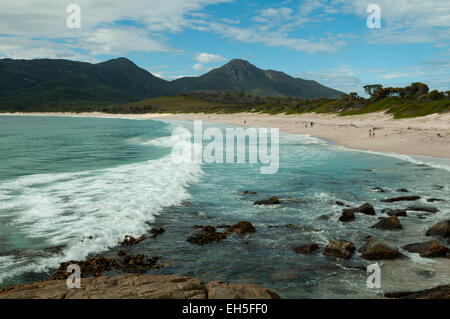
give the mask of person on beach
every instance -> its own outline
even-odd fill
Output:
[[[372,136],[372,129],[369,129],[369,138],[373,137]]]
[[[372,137],[375,137],[375,128],[373,128],[372,131]]]
[[[314,123],[312,122],[310,123],[311,129],[313,127]]]

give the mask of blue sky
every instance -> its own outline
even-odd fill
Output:
[[[243,58],[260,68],[279,70],[296,77],[316,80],[325,85],[348,92],[355,91],[363,95],[362,85],[380,83],[386,86],[403,86],[416,81],[422,81],[439,90],[450,90],[450,0],[311,0],[289,1],[189,0],[139,0],[117,1],[75,0],[67,1],[33,0],[9,1],[1,0],[0,23],[0,56],[14,58],[61,58],[93,62],[99,62],[122,55],[156,75],[166,79],[199,75],[224,64],[231,58]],[[81,29],[70,29],[66,27],[67,5],[77,3],[81,9]],[[373,3],[381,7],[381,29],[367,28],[367,6]]]

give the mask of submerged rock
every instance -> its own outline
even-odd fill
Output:
[[[402,209],[383,209],[381,212],[390,216],[394,216],[394,215],[398,217],[407,217],[407,213],[406,210]]]
[[[274,196],[267,200],[262,200],[256,201],[255,200],[254,205],[279,205],[280,203],[278,197]]]
[[[248,194],[254,195],[258,195],[258,193],[256,192],[250,192],[246,190],[247,191],[243,191],[242,190],[241,195],[250,195]]]
[[[439,244],[436,240],[433,240],[428,242],[422,243],[416,243],[403,246],[402,248],[409,252],[414,253],[418,253],[421,257],[426,258],[446,257],[448,252],[449,252],[449,249],[444,246]]]
[[[414,206],[411,206],[405,209],[408,211],[416,211],[423,212],[436,213],[440,210],[434,207],[415,206]]]
[[[426,236],[437,236],[447,238],[445,237],[450,237],[450,218],[449,220],[445,220],[440,222],[436,224],[427,230],[429,231],[426,232]]]
[[[444,202],[444,200],[442,199],[433,198],[429,198],[428,200],[427,198],[427,202],[432,202],[430,203],[435,202]]]
[[[381,193],[385,193],[385,190],[379,187],[374,187],[376,188],[372,188],[373,191]]]
[[[225,233],[221,233],[217,232],[215,228],[211,226],[200,226],[202,227],[199,232],[196,233],[191,236],[186,240],[194,244],[201,245],[207,244],[213,242],[218,242],[226,238],[226,237]]]
[[[120,244],[122,246],[129,246],[134,245],[146,239],[145,235],[142,235],[138,238],[137,239],[131,236],[127,235],[126,235],[124,239]]]
[[[401,229],[403,228],[400,222],[400,221],[396,215],[394,215],[387,218],[381,218],[378,223],[377,223],[370,228],[373,228],[387,230],[396,230]]]
[[[247,234],[256,232],[256,230],[255,228],[250,222],[246,221],[241,221],[234,225],[229,227],[227,227],[227,233],[234,233],[232,232],[239,234]]]
[[[309,244],[303,245],[298,247],[294,247],[293,249],[295,253],[300,254],[308,254],[313,252],[314,251],[319,249],[319,245],[316,243],[311,243]]]
[[[150,233],[153,234],[148,237],[154,239],[156,238],[160,235],[164,233],[165,231],[165,229],[161,227],[159,228],[155,228],[151,229]]]
[[[392,248],[386,244],[373,238],[369,238],[364,246],[359,250],[362,254],[362,258],[369,260],[384,260],[395,259],[400,256],[398,249]]]
[[[350,241],[338,240],[332,240],[334,241],[330,241],[323,251],[323,255],[327,256],[332,257],[347,259],[351,258],[351,257],[356,249],[353,243],[349,242]]]
[[[355,212],[354,214],[353,210],[343,210],[342,214],[339,219],[339,221],[343,222],[347,222],[355,220]]]
[[[395,190],[398,192],[402,192],[407,193],[409,192],[407,189],[403,188]]]
[[[403,196],[399,197],[385,199],[382,199],[381,202],[385,202],[390,203],[402,201],[413,201],[421,199],[421,197],[419,196]]]

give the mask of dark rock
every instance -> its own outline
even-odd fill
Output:
[[[373,191],[381,193],[385,193],[385,190],[379,187],[374,187],[376,188],[372,188]]]
[[[381,202],[385,202],[390,203],[402,201],[413,201],[421,199],[421,197],[419,196],[402,196],[400,197],[390,198],[381,200]]]
[[[144,255],[125,255],[119,264],[120,268],[127,272],[136,273],[143,273],[153,268],[158,268],[156,264],[160,257],[148,257]]]
[[[155,228],[151,229],[150,233],[153,234],[148,237],[154,239],[156,238],[160,235],[164,233],[165,231],[166,230],[161,227],[159,228]]]
[[[256,205],[279,205],[280,203],[278,197],[274,196],[267,200],[263,200],[257,201],[253,204]]]
[[[332,240],[334,241],[330,241],[323,251],[323,255],[327,256],[332,257],[347,259],[351,258],[351,257],[356,249],[353,243],[349,242],[350,241],[338,240]]]
[[[411,206],[405,209],[408,211],[418,211],[423,212],[436,213],[440,210],[434,207],[415,206],[414,206]]]
[[[129,246],[134,245],[146,239],[145,235],[142,235],[137,239],[131,236],[126,235],[124,239],[120,244],[122,246]]]
[[[64,245],[60,245],[62,246],[57,246],[45,248],[43,251],[46,253],[51,254],[62,254],[62,252],[65,247]]]
[[[67,279],[70,274],[67,271],[68,266],[72,264],[76,264],[80,267],[81,277],[85,278],[94,276],[97,277],[101,276],[102,272],[111,270],[118,267],[118,263],[114,260],[110,258],[98,255],[92,258],[88,258],[84,261],[70,261],[61,263],[56,273],[51,276],[48,280],[54,280]]]
[[[435,202],[442,202],[445,200],[441,199],[433,198],[429,198],[428,200],[427,198],[427,202],[432,202],[430,203]]]
[[[390,216],[394,216],[394,215],[398,217],[407,217],[407,213],[406,210],[400,209],[383,209],[381,212]]]
[[[446,238],[446,237],[450,237],[450,218],[449,220],[445,220],[440,222],[428,229],[427,233],[426,231],[426,236],[438,236]]]
[[[446,257],[448,252],[449,252],[449,249],[444,246],[440,245],[436,240],[433,240],[428,242],[422,243],[416,243],[407,245],[402,247],[404,249],[409,252],[414,253],[418,253],[421,257],[426,258]]]
[[[397,216],[394,215],[387,218],[381,218],[378,223],[372,226],[372,228],[387,230],[394,230],[401,229],[403,228]]]
[[[300,254],[307,254],[311,253],[316,250],[319,249],[319,245],[316,243],[309,243],[311,244],[303,245],[298,247],[294,247],[293,249],[295,253]]]
[[[233,232],[239,234],[247,234],[256,232],[256,230],[255,228],[250,222],[246,221],[242,221],[232,226],[227,229],[227,233],[231,233]]]
[[[187,239],[187,241],[193,243],[193,244],[202,245],[207,244],[213,242],[218,242],[226,238],[226,235],[223,233],[216,232],[215,228],[211,226],[205,226],[201,228],[200,232],[198,232],[194,234]]]
[[[366,244],[359,250],[362,254],[362,258],[369,260],[384,260],[395,259],[400,256],[399,250],[390,247],[384,243],[376,240],[373,238],[369,238]]]
[[[340,201],[336,201],[335,204],[339,206],[345,206],[345,203],[344,203]]]
[[[386,293],[384,296],[387,298],[410,299],[450,299],[450,285],[443,285],[434,288],[420,291],[412,292],[400,292]]]
[[[253,195],[257,195],[259,193],[255,192],[243,191],[242,193],[241,191],[241,195],[249,195],[249,194]]]
[[[403,188],[395,190],[398,192],[402,192],[407,193],[409,192],[407,189]]]
[[[127,255],[127,252],[123,250],[120,250],[118,253],[119,256],[123,256]]]
[[[347,222],[355,220],[355,212],[354,214],[353,210],[343,210],[342,214],[339,219],[339,221],[343,222]]]
[[[346,212],[361,213],[368,215],[376,215],[376,213],[372,205],[368,203],[366,203],[361,206],[357,208],[344,209],[342,213]]]

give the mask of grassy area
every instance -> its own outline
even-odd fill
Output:
[[[241,100],[235,98],[217,100],[212,99],[202,98],[195,96],[181,95],[179,96],[171,96],[149,99],[137,102],[114,106],[101,110],[113,113],[225,113],[252,112],[272,114],[298,114],[311,112],[320,113],[335,113],[341,116],[347,116],[364,114],[383,111],[393,115],[393,117],[397,119],[423,116],[435,113],[450,112],[450,99],[442,99],[434,101],[425,102],[421,102],[415,99],[406,99],[398,97],[390,97],[382,99],[372,103],[370,100],[363,99],[352,101],[344,101],[333,99],[314,99],[308,100],[284,98],[268,100],[264,100],[257,103],[253,101]],[[230,101],[228,104],[224,101]]]

